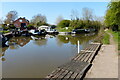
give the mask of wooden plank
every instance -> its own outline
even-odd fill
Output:
[[[51,78],[52,77],[60,71],[62,70],[59,68],[57,68],[57,69],[52,72],[52,73],[45,77],[47,78]]]
[[[62,70],[53,76],[52,78],[58,78],[59,76],[60,75],[64,72],[66,71],[63,69]]]
[[[55,80],[62,79],[71,71],[65,70],[66,71],[59,76],[58,75],[58,79]]]
[[[79,60],[83,61],[80,59],[84,58],[87,52],[85,52],[84,55],[81,56],[77,59]],[[88,49],[90,50],[95,46],[91,46],[92,47]]]
[[[66,67],[68,68],[64,67],[62,68],[66,70],[66,71],[61,74],[58,78],[63,78],[71,71],[71,67],[73,67],[74,66],[76,62],[74,61],[69,61],[71,62],[65,65],[63,66],[65,66],[69,64],[70,65]]]
[[[71,60],[76,60],[82,55],[83,55],[84,52],[80,52],[76,57]]]
[[[92,59],[95,54],[95,52],[91,53],[88,57],[89,58],[84,61],[88,62],[91,62]]]
[[[75,65],[70,66],[67,70],[74,72],[79,72],[77,73],[82,72],[80,71],[84,69],[84,67],[85,67],[90,63],[84,62],[79,61],[75,63],[73,64]]]
[[[91,51],[94,51],[90,53],[89,54],[83,61],[87,62],[91,56],[95,51],[93,50],[96,48],[96,44],[92,49]]]
[[[74,78],[75,79],[79,73],[74,72],[71,76],[70,78]]]
[[[79,73],[76,78],[75,80],[79,80],[78,79],[80,80],[82,76],[83,75]]]
[[[90,63],[92,63],[92,61],[94,57],[96,52],[100,46],[101,45],[97,45],[97,46],[94,53],[92,54],[88,61]]]
[[[86,50],[89,50],[91,46],[92,45],[88,45],[84,50],[84,51],[80,51],[80,53],[74,58],[73,59],[73,60],[77,60],[81,55],[83,55]]]
[[[85,61],[84,60],[89,54],[89,52],[86,52],[84,56],[84,57],[81,58],[81,61]]]
[[[93,52],[95,51],[86,50],[82,50],[80,51],[87,52]]]
[[[73,73],[71,70],[64,78],[67,79],[69,79]]]
[[[66,75],[66,70],[68,73],[69,71],[67,71],[67,69],[69,69],[70,66],[74,65],[74,62],[73,61],[71,61],[61,66],[59,68],[61,68],[63,70],[54,75],[54,77],[51,78],[59,78],[59,76],[64,77]],[[63,71],[64,70],[64,71]],[[62,74],[63,74],[63,75]]]
[[[46,77],[47,78],[51,78],[61,71],[63,68],[66,69],[70,66],[71,66],[71,64],[73,63],[69,62],[65,64],[63,64],[63,65],[59,67]]]

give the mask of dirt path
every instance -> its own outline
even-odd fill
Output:
[[[102,45],[102,46],[99,52],[98,53],[97,57],[96,55],[94,62],[93,60],[93,65],[86,75],[86,78],[118,78],[118,59],[117,50],[115,46],[115,44],[113,40],[113,36],[109,33],[108,33],[110,36],[110,45]]]

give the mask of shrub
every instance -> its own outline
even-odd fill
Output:
[[[63,20],[59,22],[57,26],[62,28],[69,27],[70,21],[71,20]]]

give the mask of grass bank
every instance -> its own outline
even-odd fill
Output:
[[[0,33],[4,33],[3,34],[5,33],[9,33],[11,31],[0,31]]]
[[[115,41],[118,45],[118,32],[115,32],[111,30],[109,30],[107,31],[113,35],[114,42]]]
[[[110,35],[105,32],[104,37],[103,35],[102,43],[105,44],[110,44]]]
[[[68,29],[64,28],[55,28],[60,32],[70,32],[74,29],[70,27]]]
[[[98,33],[97,37],[94,39],[94,43],[95,42],[106,44],[110,44],[110,38],[109,34],[106,34],[108,33],[103,30],[105,29],[101,29]]]
[[[108,32],[110,32],[113,36],[113,38],[116,44],[118,44],[118,50],[120,50],[120,40],[119,42],[120,38],[119,35],[120,37],[120,32],[112,31],[113,30],[108,30]]]

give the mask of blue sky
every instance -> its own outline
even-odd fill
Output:
[[[26,17],[28,20],[32,19],[33,16],[40,13],[41,14],[46,16],[47,18],[47,22],[51,24],[54,24],[56,22],[56,18],[61,15],[61,17],[62,15],[64,19],[68,19],[72,18],[70,17],[72,9],[73,10],[77,10],[79,13],[81,17],[82,13],[82,8],[87,7],[93,9],[93,13],[97,16],[104,16],[107,8],[108,2],[3,2],[2,5],[2,15],[4,19],[5,17],[5,16],[8,12],[12,10],[16,10],[18,13],[19,17]]]

